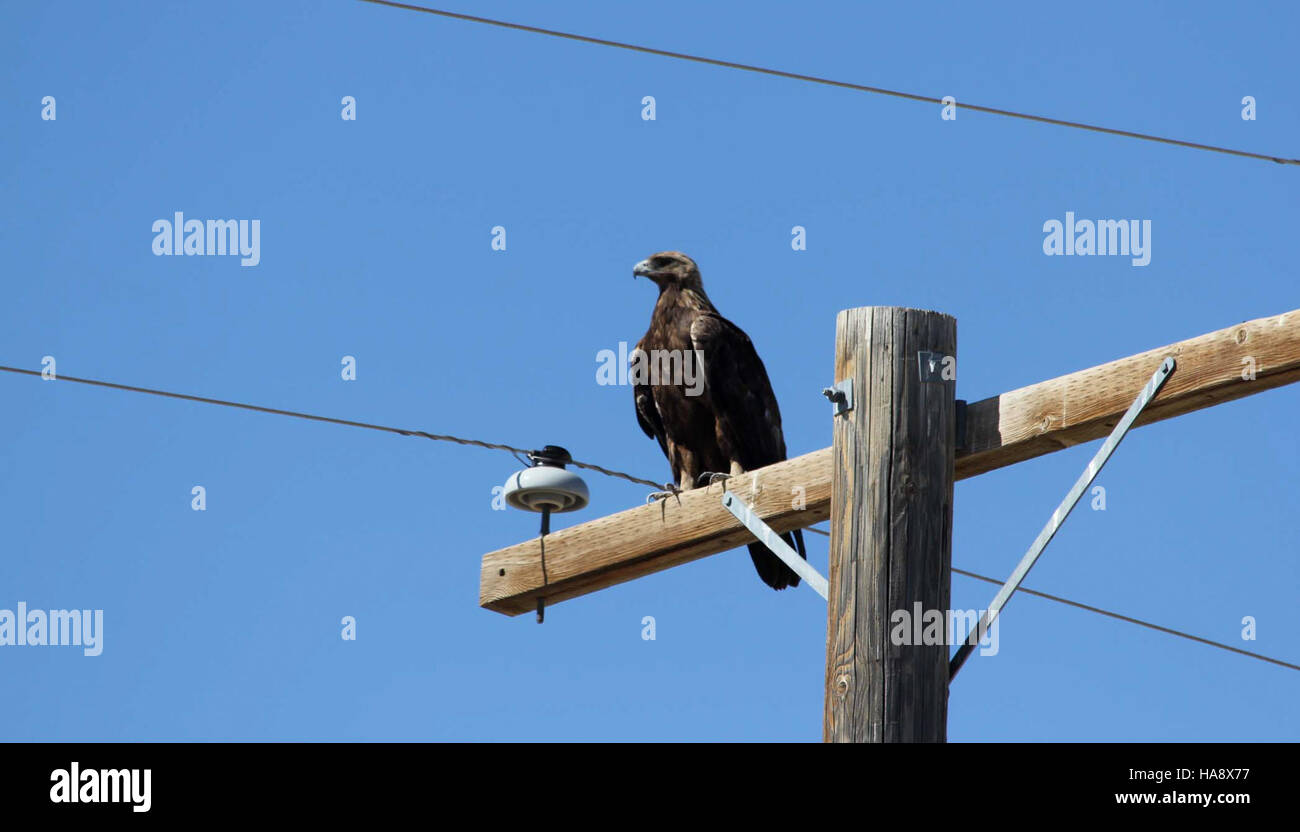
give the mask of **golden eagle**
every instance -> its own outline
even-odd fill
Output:
[[[650,278],[660,289],[648,331],[632,353],[631,379],[638,422],[645,433],[658,441],[682,490],[696,487],[705,473],[736,475],[787,459],[779,408],[764,366],[748,336],[737,326],[721,316],[706,295],[696,262],[681,252],[666,250],[635,265],[633,275]],[[760,577],[769,586],[778,590],[798,585],[799,577],[763,544],[755,542],[747,547]],[[781,536],[806,559],[801,529]]]

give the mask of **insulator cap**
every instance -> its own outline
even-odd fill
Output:
[[[565,448],[550,445],[529,454],[534,466],[515,473],[506,481],[504,493],[507,503],[516,508],[536,512],[547,510],[554,513],[568,512],[584,508],[589,502],[589,493],[586,483],[576,474],[563,468],[565,464],[572,462],[572,458]]]

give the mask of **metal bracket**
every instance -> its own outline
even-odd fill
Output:
[[[967,401],[958,399],[955,402],[955,451],[964,451],[968,449],[967,425]]]
[[[1082,496],[1101,470],[1144,408],[1156,395],[1177,365],[1173,357],[1166,357],[1152,376],[1062,501],[1009,578],[999,590],[985,612],[950,661],[950,680],[955,676],[978,643],[1014,593]]]
[[[921,350],[917,353],[919,380],[924,383],[937,383],[954,380],[942,378],[945,368],[945,361],[953,360],[951,356],[938,352]]]
[[[822,392],[825,397],[830,400],[833,406],[833,415],[837,416],[852,410],[854,406],[853,395],[853,378],[848,378],[835,383],[833,387],[824,388]]]
[[[722,504],[729,511],[761,542],[765,545],[799,576],[805,583],[825,600],[828,598],[828,584],[826,579],[791,547],[787,544],[741,499],[728,489],[722,496]]]

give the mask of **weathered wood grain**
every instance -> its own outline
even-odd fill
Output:
[[[956,321],[948,315],[920,310],[876,307],[841,311],[837,321],[835,379],[852,378],[861,396],[855,409],[835,419],[834,430],[824,739],[835,742],[943,741],[946,737],[948,648],[945,643],[897,644],[890,638],[892,612],[946,611],[949,607],[956,397],[953,382],[923,382],[918,374],[917,351],[923,350],[956,356]]]
[[[956,461],[956,477],[963,479],[1107,435],[1166,355],[1176,358],[1177,370],[1135,424],[1144,425],[1300,381],[1300,309],[1286,313],[1248,322],[974,402],[967,409],[967,446]],[[1253,367],[1254,379],[1243,377],[1243,371]]]

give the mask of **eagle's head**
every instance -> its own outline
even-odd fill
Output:
[[[689,289],[703,293],[702,281],[698,267],[690,257],[678,251],[664,251],[656,254],[636,264],[633,270],[634,278],[638,276],[647,277],[656,283],[661,290],[670,287],[681,289]]]

